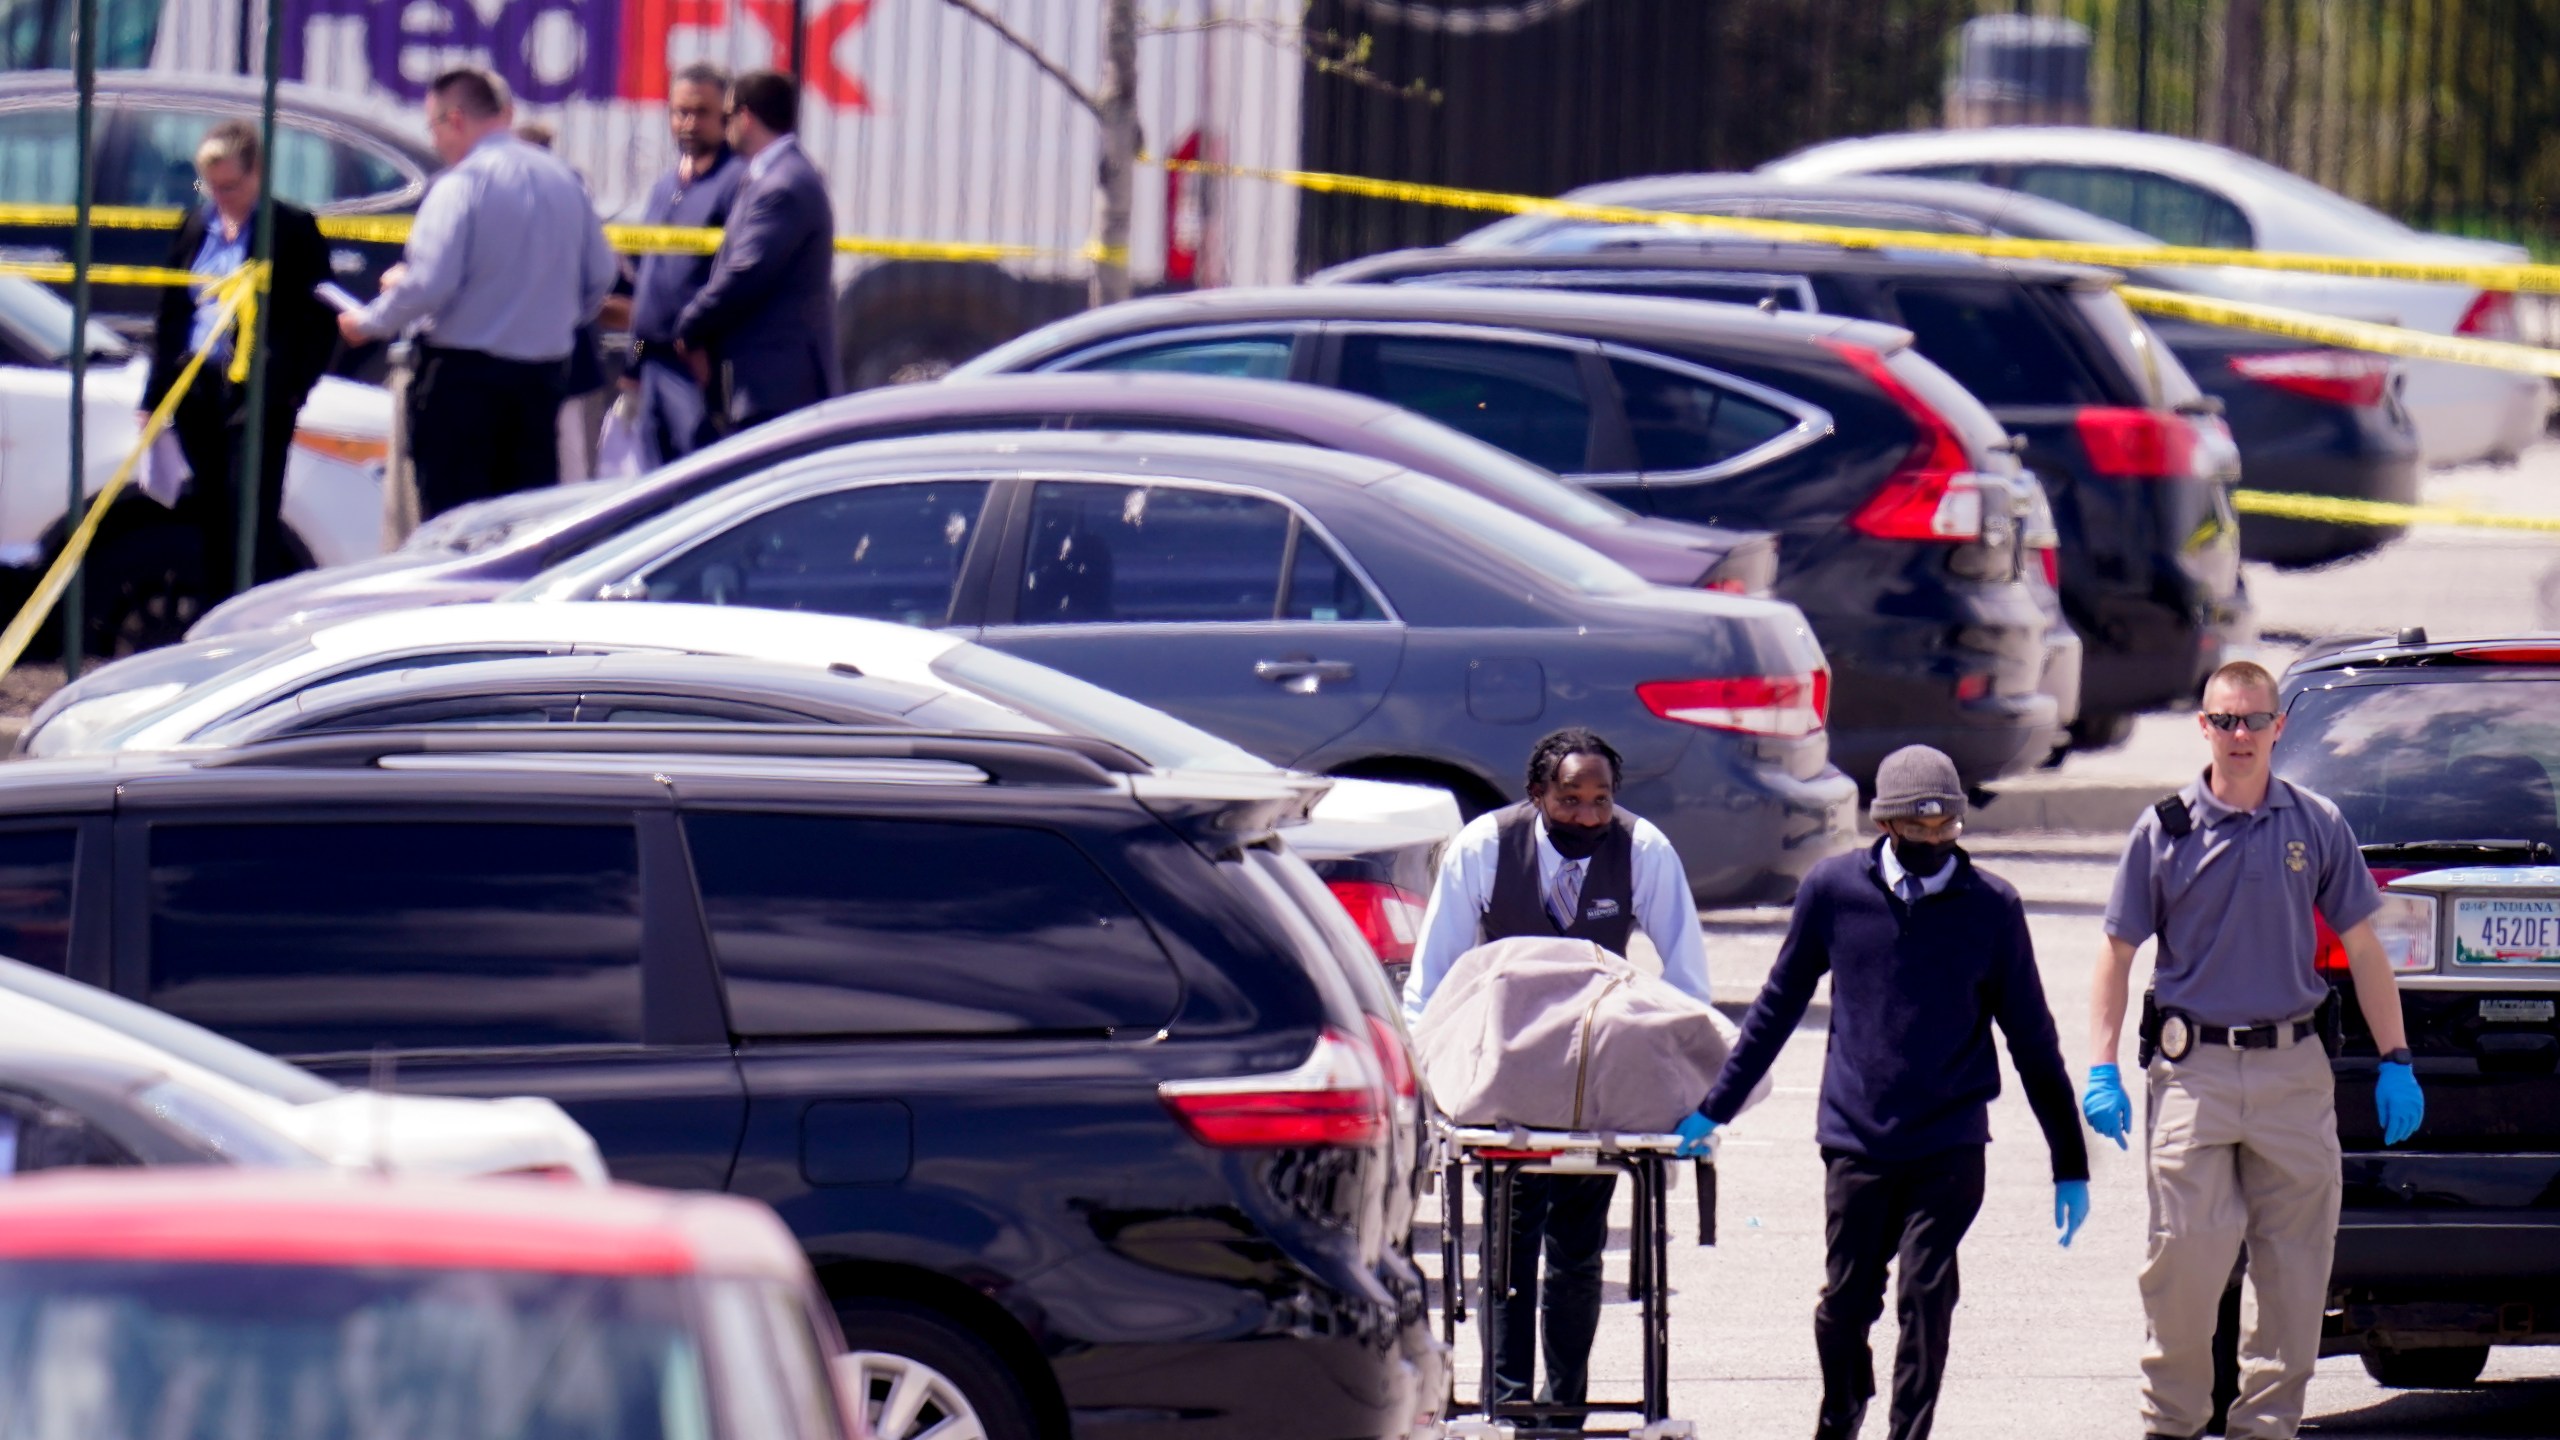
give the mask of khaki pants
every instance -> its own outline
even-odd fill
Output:
[[[2318,1352],[2341,1201],[2341,1154],[2334,1113],[2334,1083],[2327,1054],[2316,1036],[2272,1050],[2240,1051],[2198,1043],[2182,1063],[2156,1059],[2148,1071],[2149,1247],[2140,1282],[2150,1335],[2143,1363],[2145,1428],[2169,1436],[2194,1436],[2211,1417],[2212,1341],[2218,1306],[2244,1240],[2248,1249],[2248,1293],[2243,1311],[2240,1393],[2229,1415],[2229,1440],[2289,1440],[2299,1426]]]

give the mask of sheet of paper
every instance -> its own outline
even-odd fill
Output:
[[[175,508],[192,473],[173,430],[164,429],[142,456],[132,482],[137,490],[165,506]]]

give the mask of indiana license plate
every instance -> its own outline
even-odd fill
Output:
[[[2456,898],[2453,955],[2456,964],[2470,966],[2515,965],[2560,965],[2560,898],[2514,898],[2468,896]]]

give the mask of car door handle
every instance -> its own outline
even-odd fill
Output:
[[[1322,660],[1263,660],[1255,663],[1254,672],[1258,678],[1274,683],[1293,693],[1314,694],[1327,682],[1346,682],[1354,678],[1355,668],[1351,662]]]

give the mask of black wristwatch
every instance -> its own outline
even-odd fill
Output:
[[[2409,1066],[2413,1064],[2412,1052],[2405,1046],[2389,1052],[2381,1056],[2382,1063]]]

